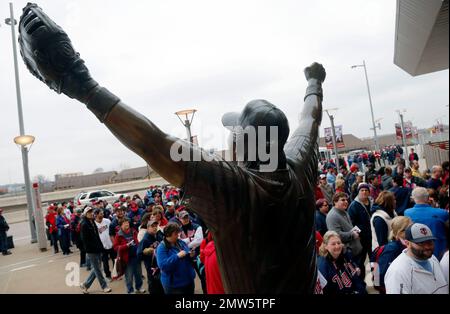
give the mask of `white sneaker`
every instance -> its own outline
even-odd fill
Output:
[[[109,287],[107,287],[103,289],[103,292],[105,293],[109,293],[113,290]]]
[[[146,292],[146,289],[142,288],[138,290],[136,290],[137,295],[138,294],[142,294]]]
[[[89,293],[87,287],[85,287],[84,283],[81,283],[80,285],[80,289],[81,289],[83,294],[87,294]]]

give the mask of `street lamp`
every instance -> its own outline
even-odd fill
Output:
[[[20,132],[20,136],[13,139],[15,143],[21,146],[22,158],[25,183],[27,202],[28,216],[31,235],[31,243],[37,243],[37,237],[36,228],[33,221],[34,207],[34,203],[33,203],[28,164],[28,146],[34,142],[34,137],[29,135],[25,135],[20,88],[16,46],[15,26],[18,22],[14,19],[13,8],[13,4],[9,2],[10,10],[10,18],[5,18],[5,23],[11,26],[12,41],[14,60],[15,77],[17,102]]]
[[[369,84],[366,67],[365,61],[363,59],[363,64],[359,65],[354,65],[350,67],[353,69],[359,67],[363,67],[365,75],[367,87],[369,99],[371,114],[373,128],[374,134],[375,147],[376,151],[379,151],[379,147],[378,140],[375,123],[373,109],[370,91]]]
[[[331,123],[332,137],[332,141],[336,158],[336,166],[339,172],[339,159],[337,150],[336,137],[334,123],[334,116],[329,114],[329,111],[338,110],[338,108],[331,108],[329,109],[324,109],[324,110],[327,114],[329,118]]]
[[[192,125],[192,121],[196,111],[198,111],[195,109],[190,109],[186,110],[183,110],[175,112],[175,113],[183,125],[185,126],[187,134],[187,138],[189,142],[193,143],[190,126]],[[181,119],[184,115],[184,121]]]
[[[402,136],[402,144],[404,148],[404,152],[403,157],[406,161],[407,157],[407,147],[405,134],[405,130],[403,117],[403,113],[407,111],[404,109],[402,110],[397,110],[395,111],[399,114],[401,126]]]

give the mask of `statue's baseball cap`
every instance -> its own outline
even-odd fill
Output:
[[[436,240],[436,237],[433,236],[432,232],[428,226],[424,224],[418,223],[414,223],[408,227],[405,232],[405,239],[411,242],[416,243],[420,243],[431,240]]]
[[[268,127],[273,126],[278,127],[278,141],[284,144],[286,142],[289,135],[289,124],[286,115],[278,108],[276,106],[265,100],[253,100],[246,105],[241,113],[235,112],[229,112],[224,114],[221,119],[223,126],[236,133],[235,127],[241,126],[244,130],[248,126],[255,126],[253,127],[264,126]]]

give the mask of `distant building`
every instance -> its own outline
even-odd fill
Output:
[[[152,173],[154,174],[154,171],[148,166],[143,166],[145,167],[140,167],[136,168],[126,169],[122,171],[113,178],[113,182],[116,183],[135,180],[149,179]]]
[[[117,171],[108,171],[110,172],[95,173],[95,174],[76,176],[65,176],[55,175],[55,190],[70,189],[79,188],[109,184],[114,183],[113,178],[117,175]]]

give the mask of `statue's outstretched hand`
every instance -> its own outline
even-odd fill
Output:
[[[65,32],[42,11],[36,4],[29,3],[24,7],[19,26],[19,42],[21,55],[27,67],[31,73],[58,93],[63,93],[84,103],[86,103],[91,92],[98,84],[90,75],[88,70],[79,55],[74,49],[69,38]]]
[[[305,76],[307,80],[312,79],[317,79],[321,84],[325,80],[326,74],[324,67],[320,64],[315,62],[313,64],[308,67],[307,66],[304,70]]]

